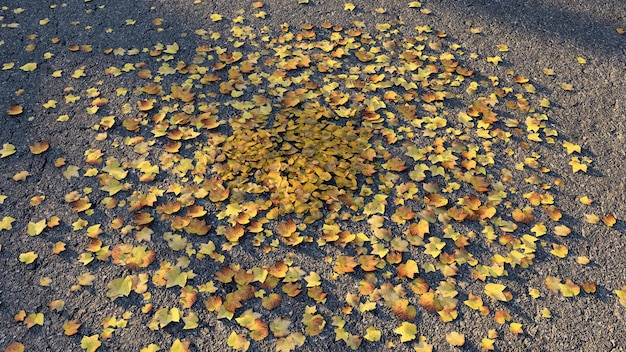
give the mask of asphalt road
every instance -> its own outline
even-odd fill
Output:
[[[16,152],[0,159],[0,217],[16,219],[0,233],[0,351],[24,345],[26,351],[79,351],[89,343],[83,337],[98,335],[101,351],[138,351],[152,343],[167,351],[178,340],[189,343],[190,351],[227,351],[231,333],[248,334],[248,330],[234,320],[222,319],[205,308],[206,292],[201,292],[193,308],[180,308],[186,318],[193,311],[199,318],[198,328],[184,329],[182,320],[154,330],[148,327],[157,308],[181,307],[179,287],[165,288],[148,283],[151,298],[135,293],[112,300],[105,294],[111,280],[142,272],[154,276],[161,262],[179,263],[182,254],[162,237],[170,229],[153,209],[143,209],[156,216],[149,248],[156,250],[156,260],[146,269],[136,270],[106,261],[80,262],[90,243],[78,221],[85,218],[89,225],[103,224],[102,244],[135,243],[134,211],[122,206],[108,208],[98,177],[84,177],[93,168],[101,171],[104,164],[88,163],[90,151],[99,150],[124,162],[142,158],[157,165],[164,143],[150,143],[153,121],[147,122],[138,135],[122,125],[127,103],[134,108],[145,82],[134,72],[115,75],[106,69],[132,64],[135,70],[148,68],[164,87],[185,83],[183,74],[166,75],[159,71],[164,63],[193,62],[197,47],[208,45],[241,50],[245,54],[263,51],[246,39],[239,49],[231,29],[238,15],[258,38],[277,39],[288,31],[298,34],[305,23],[323,33],[324,22],[372,34],[378,44],[384,42],[386,33],[397,38],[425,35],[452,48],[463,66],[473,69],[476,80],[493,81],[493,76],[538,107],[542,98],[550,101],[550,108],[536,108],[548,116],[548,127],[558,132],[554,144],[543,142],[511,143],[509,149],[494,147],[496,172],[506,167],[516,174],[509,206],[501,205],[502,212],[525,207],[523,193],[539,187],[524,181],[533,170],[515,173],[515,164],[534,155],[549,171],[543,175],[563,216],[559,222],[572,230],[565,238],[550,233],[537,240],[540,248],[530,268],[507,266],[508,275],[487,281],[504,285],[514,294],[510,302],[491,301],[483,292],[484,282],[472,279],[471,268],[459,264],[457,318],[448,323],[423,309],[405,281],[390,278],[389,282],[406,284],[408,301],[417,308],[416,339],[403,343],[394,331],[402,322],[381,300],[373,312],[345,311],[347,293],[356,293],[365,274],[362,270],[334,277],[332,268],[338,255],[355,255],[356,247],[315,244],[322,231],[320,222],[309,225],[303,234],[316,240],[293,247],[280,244],[269,254],[252,245],[253,234],[230,251],[218,247],[227,262],[246,268],[269,266],[286,258],[306,273],[319,272],[328,300],[323,304],[301,294],[268,312],[254,299],[236,310],[235,318],[251,307],[268,323],[280,317],[291,320],[289,333],[307,337],[299,351],[351,350],[339,337],[332,317],[341,316],[346,322],[345,331],[361,339],[371,325],[383,333],[379,342],[361,341],[361,350],[412,350],[421,337],[437,351],[480,350],[482,339],[491,338],[499,351],[626,351],[626,311],[615,292],[626,285],[625,233],[626,229],[626,169],[622,166],[626,156],[626,37],[617,30],[626,27],[626,5],[623,1],[507,0],[461,1],[423,0],[420,7],[411,8],[408,1],[352,1],[354,9],[345,9],[347,1],[317,0],[267,0],[255,6],[254,1],[97,1],[46,2],[3,1],[0,5],[0,83],[0,145],[12,144]],[[125,180],[131,189],[115,197],[123,201],[135,190],[148,193],[151,186],[167,190],[172,184],[188,182],[163,169],[153,182],[142,182],[135,175]],[[583,281],[596,283],[596,292],[566,297],[545,287],[550,276],[582,286]],[[195,287],[214,279],[222,264],[212,260],[193,260],[190,269],[198,276],[188,283]],[[306,306],[315,306],[327,323],[319,335],[309,336],[302,319]],[[208,236],[188,239],[197,248],[209,238],[225,243],[214,231],[225,222],[218,218],[219,205],[205,204],[212,229]],[[445,277],[423,271],[424,249],[415,247],[403,256],[418,261],[420,272],[434,290]],[[506,248],[478,241],[466,249],[485,263]],[[458,100],[447,108],[451,126],[458,126],[456,117],[474,98],[460,90]],[[267,339],[250,342],[250,350],[274,351],[282,335],[272,328]],[[93,215],[73,210],[67,195],[74,191],[90,198]],[[492,311],[484,317],[463,304],[469,293],[480,295]],[[44,229],[40,235],[29,236],[28,224],[45,219],[48,225],[56,215],[61,225]],[[236,108],[223,108],[219,132],[230,133]],[[587,223],[585,214],[614,215],[617,220],[613,226]],[[591,158],[587,172],[572,172],[571,155]],[[148,51],[177,42],[170,61]],[[570,253],[562,259],[550,254],[552,242],[565,245]],[[464,346],[455,347],[445,338],[451,331],[465,335]],[[81,324],[77,333],[66,337],[62,324],[73,319]],[[354,233],[370,231],[369,224],[345,222],[346,229]],[[93,113],[94,87],[109,102]],[[195,87],[197,94],[206,93],[205,101],[227,102],[223,96]],[[206,140],[181,148],[181,155],[191,158]],[[497,309],[509,312],[512,320],[502,325],[493,320]],[[76,287],[78,276],[88,271],[94,276],[93,284]],[[111,326],[111,317],[128,320],[107,338],[103,337]],[[537,93],[530,93],[513,80],[522,76],[529,79]],[[106,116],[118,117],[111,129],[94,128]],[[32,251],[40,256],[30,265],[19,261],[20,254]],[[48,140],[50,148],[39,155],[31,152],[32,145]],[[80,177],[64,177],[68,164],[80,166]],[[44,313],[44,322],[30,328],[24,323],[37,318],[36,313]],[[563,142],[581,145],[578,153],[568,155]],[[65,242],[66,250],[57,255],[51,252],[55,242]],[[510,322],[522,323],[522,334],[511,333]],[[62,299],[66,305],[55,312],[48,303]],[[405,158],[402,148],[390,146],[391,155]],[[115,228],[112,220],[119,217],[130,229]],[[310,79],[322,85],[326,76],[317,72]],[[399,32],[381,31],[381,25],[392,23]],[[531,232],[530,227],[522,225],[512,236]],[[23,182],[14,180],[22,170],[30,173]],[[433,224],[431,236],[443,236],[442,230]],[[140,312],[145,303],[153,303],[153,312]],[[486,60],[497,55],[503,59],[498,66]],[[542,294],[535,300],[528,292],[534,287]],[[588,206],[579,201],[584,195],[594,201]],[[384,270],[393,275],[397,268],[389,263]],[[23,113],[10,113],[14,105],[22,107]],[[224,298],[228,289],[216,281]],[[578,263],[578,257],[588,257],[589,264]],[[379,285],[388,277],[378,272]],[[273,87],[260,86],[263,95]],[[542,317],[547,307],[553,317]],[[24,65],[37,62],[34,71]],[[145,141],[128,140],[141,135]],[[350,64],[364,66],[353,58]],[[267,51],[262,59],[275,56]],[[64,157],[66,165],[55,165]],[[325,207],[324,217],[333,212]],[[434,31],[422,33],[428,25]],[[275,230],[276,221],[266,227]],[[163,204],[168,195],[154,204]],[[70,103],[72,95],[81,99]]]

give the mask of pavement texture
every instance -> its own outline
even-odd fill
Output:
[[[0,351],[323,351],[619,351],[626,350],[625,168],[626,108],[626,4],[622,1],[513,0],[335,1],[328,0],[50,1],[1,1],[0,6],[0,274]]]

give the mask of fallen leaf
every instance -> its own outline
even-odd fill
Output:
[[[87,352],[94,352],[100,347],[102,343],[99,339],[99,334],[95,334],[95,335],[88,336],[84,336],[82,337],[80,346],[83,349]]]
[[[402,324],[394,330],[395,333],[401,335],[401,342],[406,342],[414,340],[416,337],[417,331],[417,327],[415,324],[411,323],[405,321],[405,322],[400,323]]]
[[[456,347],[460,347],[464,345],[465,343],[465,335],[454,331],[447,334],[446,335],[446,341],[452,346]]]
[[[19,115],[23,113],[23,108],[21,105],[17,105],[13,104],[15,105],[10,105],[10,108],[6,111],[9,116],[15,116]],[[7,145],[6,143],[5,146]]]

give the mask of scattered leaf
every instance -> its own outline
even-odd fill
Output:
[[[446,335],[446,341],[452,346],[456,347],[460,347],[464,345],[465,343],[465,335],[454,331],[447,334]]]
[[[82,337],[80,346],[83,349],[87,352],[94,352],[100,347],[102,343],[99,339],[99,334],[94,334],[96,335],[88,336],[84,336]]]
[[[65,335],[67,336],[71,336],[77,333],[79,328],[82,325],[75,320],[70,320],[72,321],[66,321],[62,326]]]
[[[6,111],[9,116],[15,116],[19,115],[23,113],[23,107],[20,105],[11,105],[7,111]],[[5,149],[7,145],[11,145],[9,144],[5,144]]]
[[[395,333],[401,335],[401,342],[406,342],[414,340],[416,337],[417,331],[417,327],[415,324],[407,322],[402,322],[401,325],[394,330]]]

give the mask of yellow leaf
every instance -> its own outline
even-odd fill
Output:
[[[492,283],[487,283],[485,286],[484,290],[485,294],[490,297],[500,301],[508,301],[512,298],[506,295],[504,291],[507,287],[505,285]]]
[[[231,348],[243,351],[247,351],[250,345],[250,341],[246,339],[245,335],[240,335],[233,331],[229,336],[227,340],[227,343]]]
[[[381,337],[381,331],[377,330],[374,326],[371,326],[366,329],[366,335],[365,333],[364,339],[365,339],[372,342],[379,341],[380,341]]]
[[[354,10],[356,6],[352,3],[345,3],[344,6],[344,10],[347,11],[352,11]]]
[[[480,296],[474,296],[473,294],[469,293],[469,295],[468,299],[464,301],[464,305],[465,304],[469,307],[474,310],[480,310],[483,305],[483,302]]]
[[[179,49],[179,45],[175,42],[173,44],[167,45],[165,50],[162,51],[165,53],[172,54],[172,55],[177,53]]]
[[[29,329],[35,325],[38,325],[43,326],[44,321],[44,317],[43,313],[31,313],[24,319],[24,323],[25,323],[28,329]]]
[[[541,315],[544,319],[548,319],[552,318],[552,315],[550,310],[546,307],[544,307],[541,311]]]
[[[108,297],[114,300],[119,297],[126,297],[130,294],[133,284],[131,275],[124,278],[117,278],[111,281],[107,286],[108,290],[106,293],[107,297]]]
[[[421,339],[420,337],[420,342],[413,345],[413,350],[416,352],[432,352],[433,350],[433,345],[430,344],[425,341],[425,339]]]
[[[571,166],[574,173],[579,172],[577,171],[587,172],[587,165],[581,162],[578,157],[574,156],[574,158],[573,156],[568,164]]]
[[[161,348],[157,345],[153,343],[152,343],[147,346],[141,349],[140,352],[158,352],[160,349]]]
[[[183,342],[177,338],[173,343],[170,349],[170,352],[190,352],[189,347],[190,343],[189,341],[185,341]]]
[[[210,15],[210,19],[214,22],[217,22],[222,20],[223,18],[224,17],[220,14],[215,13]]]
[[[0,149],[0,158],[4,158],[9,156],[16,153],[16,148],[15,146],[11,144],[5,143],[2,149]]]
[[[508,45],[504,44],[499,44],[497,45],[498,51],[502,52],[506,52],[509,51]]]
[[[481,347],[483,351],[491,351],[495,350],[494,344],[495,340],[487,338],[483,338],[481,341]]]
[[[47,100],[49,101],[41,105],[47,109],[56,108],[57,101],[55,100]]]
[[[567,256],[568,252],[568,250],[566,246],[558,244],[553,243],[552,245],[553,249],[549,252],[552,254],[560,258],[564,258]]]
[[[491,63],[495,65],[497,65],[502,62],[503,62],[502,58],[499,56],[495,56],[491,57],[487,57],[487,62]]]
[[[415,324],[404,321],[405,322],[402,322],[400,326],[394,330],[395,333],[401,335],[401,342],[406,342],[414,340],[416,337],[417,332],[417,328]]]
[[[562,89],[566,91],[570,91],[573,90],[573,86],[571,84],[565,83],[561,83],[560,85]]]
[[[571,229],[568,227],[564,225],[559,225],[554,227],[554,234],[555,234],[562,237],[568,236],[571,232]]]
[[[446,335],[446,341],[451,345],[455,347],[460,347],[464,345],[465,343],[465,337],[464,335],[454,331]]]
[[[618,296],[619,300],[619,302],[622,306],[626,307],[626,285],[624,286],[623,286],[621,290],[614,290],[614,293]]]
[[[99,334],[94,334],[96,335],[88,336],[84,336],[82,337],[80,346],[87,352],[94,352],[101,346],[101,342],[99,340]]]
[[[536,299],[540,297],[541,295],[540,291],[538,289],[534,288],[530,288],[529,290],[529,294],[532,298]]]
[[[399,265],[397,270],[398,274],[398,277],[402,278],[403,277],[407,277],[413,279],[415,274],[417,274],[419,271],[417,263],[414,260],[410,259],[405,263],[403,263]]]
[[[577,57],[577,62],[582,65],[586,64],[587,62],[587,60],[585,58],[581,57]]]
[[[0,231],[3,230],[11,230],[12,228],[12,223],[17,220],[16,219],[9,216],[5,216],[0,222]]]
[[[30,72],[35,70],[37,67],[37,63],[33,62],[29,63],[27,63],[20,67],[20,69],[26,72]]]
[[[408,5],[409,8],[418,8],[422,6],[421,2],[417,1],[411,1],[413,2],[409,2]]]
[[[567,154],[571,154],[574,152],[581,153],[581,149],[580,145],[574,144],[568,141],[564,142],[563,143],[563,147],[565,147],[567,152]]]
[[[376,302],[367,301],[367,302],[359,304],[359,311],[363,313],[363,312],[370,311],[374,310],[376,307]]]
[[[13,180],[17,182],[20,181],[25,181],[28,176],[30,176],[30,173],[27,171],[20,171],[13,176]]]
[[[513,322],[511,323],[510,324],[510,331],[515,335],[523,334],[522,324]]]
[[[21,253],[19,256],[19,261],[25,264],[30,264],[34,262],[38,257],[39,256],[35,253],[31,251],[32,252]]]
[[[45,218],[35,223],[31,222],[28,223],[27,230],[27,234],[30,236],[36,236],[42,233],[42,232],[46,227],[47,223]]]

